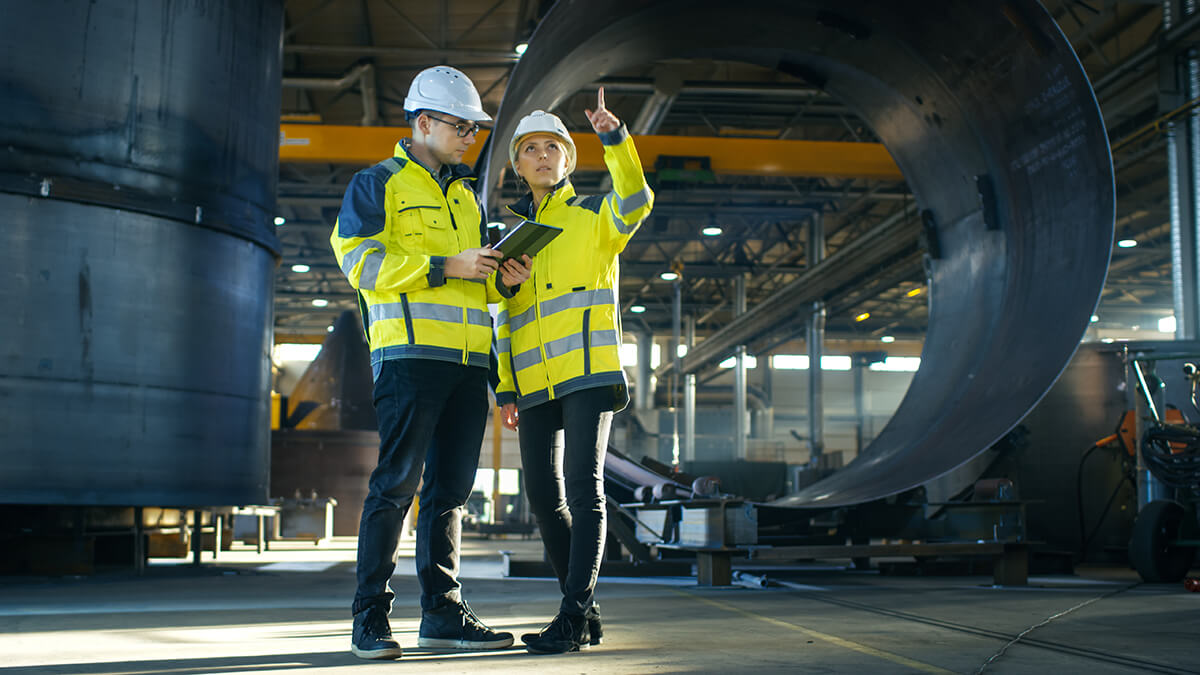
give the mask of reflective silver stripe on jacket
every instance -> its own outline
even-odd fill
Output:
[[[633,232],[638,223],[630,224],[623,223],[623,218],[646,205],[650,198],[649,188],[645,188],[623,200],[614,190],[611,194],[613,198],[612,205],[614,214],[618,216],[614,223],[615,228],[622,234],[629,234]]]
[[[614,305],[614,295],[612,289],[603,288],[589,291],[577,291],[542,302],[540,306],[542,318],[562,311],[574,308],[583,308],[598,305]],[[512,330],[516,330],[515,324]]]
[[[580,332],[550,341],[545,344],[545,350],[548,358],[556,358],[584,348],[583,334]],[[590,332],[590,347],[618,345],[617,336],[615,329],[598,329]],[[513,363],[516,370],[522,370],[541,361],[540,349],[534,348],[513,356]]]
[[[365,239],[356,247],[345,255],[342,262],[341,269],[346,277],[351,278],[352,271],[364,255],[368,255],[360,275],[358,287],[362,289],[373,290],[386,252],[386,247],[382,242],[372,239]],[[378,249],[373,251],[368,256],[369,249]]]
[[[583,334],[580,332],[547,342],[545,346],[546,355],[550,358],[555,358],[584,348]],[[590,332],[590,346],[608,346],[617,344],[615,329],[598,329]]]
[[[434,320],[458,324],[462,324],[462,308],[457,306],[427,303],[409,302],[410,319]],[[403,304],[398,302],[374,305],[369,308],[369,316],[372,323],[379,320],[392,319],[404,319]]]
[[[491,328],[491,316],[489,312],[483,310],[468,308],[467,311],[467,324],[481,326]]]
[[[521,353],[513,355],[512,359],[514,370],[519,371],[537,364],[541,362],[540,350],[536,347]]]
[[[509,318],[510,327],[510,331],[514,332],[527,325],[533,321],[535,317],[535,307],[531,307],[522,312]]]
[[[614,190],[612,193],[615,199],[616,212],[621,216],[626,216],[638,209],[644,207],[649,201],[651,195],[649,188],[643,188],[627,198],[623,199]]]

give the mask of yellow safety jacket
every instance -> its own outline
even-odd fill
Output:
[[[531,194],[509,208],[515,215],[562,228],[563,232],[533,258],[531,278],[516,289],[514,296],[501,302],[497,336],[499,378],[496,394],[498,404],[515,403],[522,410],[588,387],[614,386],[614,410],[620,410],[628,403],[627,384],[620,362],[621,327],[617,291],[619,284],[618,256],[651,210],[653,200],[631,137],[624,126],[600,135],[606,164],[613,181],[613,190],[606,195],[579,197],[566,179],[534,209]]]
[[[357,173],[350,181],[330,241],[339,266],[359,295],[374,375],[377,379],[385,359],[422,358],[488,368],[493,341],[493,328],[487,304],[501,300],[493,274],[483,281],[444,277],[445,259],[466,249],[482,247],[485,226],[472,184],[475,177],[465,165],[444,166],[437,177],[409,154],[410,138],[397,143],[393,157]]]

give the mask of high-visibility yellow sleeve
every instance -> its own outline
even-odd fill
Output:
[[[647,183],[633,140],[623,124],[615,131],[598,134],[604,147],[604,159],[613,183],[613,188],[605,198],[601,214],[611,226],[606,233],[612,243],[614,252],[619,253],[652,210],[654,195]]]

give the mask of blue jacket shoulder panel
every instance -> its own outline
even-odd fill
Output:
[[[570,205],[579,206],[592,212],[598,214],[603,204],[604,199],[604,195],[594,195],[583,197],[576,197],[571,200]]]
[[[382,232],[385,226],[385,184],[403,165],[393,158],[358,172],[351,180],[344,197],[338,220],[338,235],[344,238],[373,236]]]

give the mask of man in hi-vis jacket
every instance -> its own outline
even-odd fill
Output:
[[[416,567],[422,589],[419,646],[427,648],[498,649],[512,645],[512,634],[493,630],[478,619],[463,600],[457,579],[460,512],[473,486],[488,413],[488,379],[493,330],[487,304],[496,302],[529,277],[529,267],[511,259],[500,268],[501,254],[484,245],[484,223],[473,185],[475,177],[461,161],[487,116],[473,83],[457,69],[439,65],[417,74],[403,105],[412,126],[412,137],[396,144],[394,156],[356,174],[347,189],[331,241],[339,266],[358,293],[370,350],[381,444],[378,464],[371,476],[360,523],[352,647],[353,654],[370,659],[400,658],[402,650],[391,634],[388,616],[394,596],[387,583],[394,571],[401,526],[424,470],[417,522]]]

